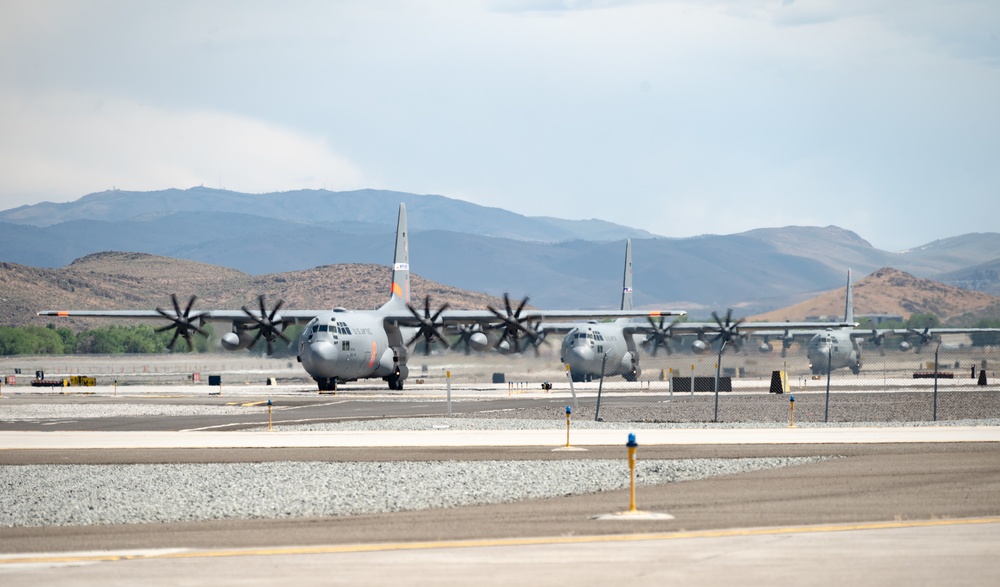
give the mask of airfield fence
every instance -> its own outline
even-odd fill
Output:
[[[737,352],[727,349],[721,360],[719,394],[714,393],[718,354],[660,353],[656,356],[642,355],[640,361],[642,371],[638,381],[628,383],[620,375],[577,385],[582,399],[574,418],[660,423],[683,422],[791,422],[794,396],[794,422],[909,422],[1000,419],[1000,347],[925,347],[921,353],[893,351],[864,353],[862,368],[857,375],[845,368],[833,370],[830,374],[813,375],[805,351],[794,346],[783,357],[780,349],[762,355],[752,344]]]

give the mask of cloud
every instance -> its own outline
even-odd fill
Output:
[[[66,199],[113,186],[146,189],[207,183],[251,192],[313,187],[373,187],[449,196],[529,214],[579,218],[599,217],[673,236],[732,231],[784,223],[838,224],[896,249],[964,231],[992,229],[988,212],[999,178],[1000,82],[996,67],[999,3],[980,0],[745,0],[534,0],[463,2],[370,0],[327,2],[150,2],[104,0],[73,3],[13,0],[0,7],[0,168],[4,173],[0,194]],[[889,221],[910,227],[905,231],[879,230]]]
[[[305,135],[265,122],[213,110],[173,110],[104,95],[55,92],[36,96],[0,96],[0,111],[4,112],[5,133],[0,134],[0,173],[4,178],[0,200],[4,208],[43,200],[68,201],[90,192],[113,188],[147,190],[203,184],[248,192],[263,192],[302,188],[352,189],[369,186],[358,166],[333,152],[322,137]]]

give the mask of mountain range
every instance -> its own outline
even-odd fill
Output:
[[[266,194],[251,194],[197,187],[149,192],[108,191],[87,195],[73,202],[33,204],[0,212],[0,260],[36,268],[60,268],[95,252],[118,251],[177,258],[228,268],[250,276],[263,276],[347,263],[387,266],[392,260],[392,241],[399,202],[407,203],[412,269],[420,278],[495,297],[509,291],[514,298],[530,294],[532,306],[554,309],[576,308],[609,309],[619,304],[625,238],[632,239],[636,306],[686,309],[693,315],[731,306],[744,314],[762,313],[793,304],[842,286],[850,267],[858,278],[888,266],[918,277],[992,294],[1000,293],[1000,233],[975,233],[939,240],[903,252],[880,251],[856,233],[833,226],[762,228],[737,234],[668,238],[596,219],[577,221],[528,216],[439,196],[372,190],[345,192],[306,190]]]

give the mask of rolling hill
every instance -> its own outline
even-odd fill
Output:
[[[855,316],[866,314],[883,314],[900,315],[905,319],[914,314],[934,314],[944,322],[955,323],[958,318],[967,315],[980,313],[1000,305],[1000,297],[981,292],[971,291],[927,279],[923,279],[886,266],[854,284],[853,293]],[[818,316],[840,318],[844,317],[845,301],[845,290],[843,286],[838,289],[826,292],[809,300],[782,309],[750,317],[755,321],[799,321]]]
[[[893,267],[917,276],[987,291],[1000,290],[1000,272],[989,269],[1000,261],[1000,232],[962,235],[899,253],[880,251],[855,233],[833,226],[764,228],[731,235],[707,235],[683,239],[665,238],[598,220],[575,221],[525,216],[447,198],[372,190],[341,192],[309,190],[270,194],[246,194],[202,187],[154,192],[101,192],[64,204],[43,203],[0,212],[0,260],[32,267],[59,268],[90,254],[108,251],[127,251],[189,260],[259,276],[351,263],[386,266],[391,260],[391,247],[398,203],[407,203],[413,271],[430,280],[465,290],[531,297],[535,306],[556,309],[614,309],[619,302],[624,238],[633,239],[636,305],[645,309],[686,308],[695,316],[706,315],[713,309],[733,307],[747,313],[760,313],[787,306],[839,286],[850,267],[859,278],[882,267]]]
[[[376,308],[386,300],[390,269],[382,265],[354,264],[323,266],[307,270],[254,276],[231,269],[184,260],[133,253],[102,253],[87,256],[61,269],[42,269],[0,262],[0,325],[46,325],[54,319],[34,316],[37,311],[45,309],[147,309],[169,306],[171,292],[183,300],[196,293],[199,298],[196,307],[237,309],[244,304],[255,308],[258,294],[264,294],[270,304],[284,298],[287,308],[329,308],[341,306],[353,309]],[[885,267],[854,284],[855,312],[900,314],[933,313],[945,320],[982,312],[1000,312],[1000,297],[964,290]],[[416,306],[429,294],[435,308],[446,301],[453,309],[478,309],[503,303],[496,297],[447,286],[412,275],[412,299]],[[772,313],[751,316],[750,320],[802,320],[816,315],[843,316],[844,285],[807,301]],[[106,324],[107,320],[67,319],[58,323],[80,328]],[[999,313],[982,317],[998,317]]]
[[[40,269],[9,263],[0,263],[0,325],[22,326],[29,325],[44,326],[54,319],[35,316],[36,311],[48,309],[149,309],[159,307],[170,308],[170,293],[176,293],[184,303],[190,295],[198,295],[197,307],[239,309],[243,304],[256,309],[258,295],[265,294],[270,308],[279,299],[284,299],[286,309],[344,307],[352,309],[370,309],[380,305],[387,300],[391,273],[389,267],[363,264],[325,266],[302,271],[256,276],[225,268],[191,261],[133,253],[99,253],[82,258],[66,267],[58,269]],[[471,292],[440,284],[411,275],[411,288],[414,305],[429,295],[435,308],[446,302],[454,309],[482,308],[489,304],[502,306],[502,300],[481,293]],[[57,323],[79,328],[105,324],[108,320],[75,318]]]

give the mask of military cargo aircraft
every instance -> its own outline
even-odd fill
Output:
[[[731,309],[723,320],[713,311],[714,323],[666,322],[666,314],[660,314],[657,320],[647,315],[645,323],[629,317],[619,318],[612,322],[600,322],[593,320],[569,325],[543,324],[537,330],[544,332],[567,332],[561,347],[561,359],[569,368],[573,381],[589,381],[596,377],[620,375],[628,381],[634,381],[640,376],[639,353],[635,335],[647,335],[642,344],[654,355],[661,346],[670,354],[669,340],[677,335],[694,334],[698,336],[691,344],[691,351],[697,354],[707,353],[717,341],[724,346],[731,344],[738,347],[746,333],[781,328],[798,328],[815,327],[816,323],[761,323],[744,324],[743,320],[733,321]],[[633,279],[631,241],[627,239],[622,289],[621,311],[633,310]],[[841,323],[829,323],[833,327],[845,326]]]
[[[757,333],[765,336],[776,335],[781,337],[784,352],[796,336],[808,336],[807,355],[812,373],[818,375],[842,368],[848,368],[855,374],[859,374],[862,366],[862,343],[867,341],[884,353],[884,339],[888,335],[901,337],[898,347],[900,351],[907,351],[914,348],[917,353],[924,346],[940,338],[943,334],[966,334],[980,332],[1000,332],[998,328],[937,328],[927,327],[922,330],[912,328],[898,329],[859,329],[855,327],[852,287],[852,272],[848,269],[846,292],[844,322],[851,325],[838,328],[832,327],[817,329],[814,323],[812,328],[800,330],[793,326],[786,325],[784,331],[767,333]],[[770,352],[771,346],[766,338],[759,348],[762,353]]]
[[[422,338],[426,345],[435,340],[449,344],[442,334],[442,328],[466,326],[487,333],[517,349],[525,338],[534,339],[540,334],[530,325],[548,321],[674,316],[686,314],[680,310],[648,311],[547,311],[526,309],[527,298],[514,310],[506,293],[504,310],[490,307],[485,310],[449,310],[447,303],[433,312],[429,297],[424,299],[423,309],[410,305],[410,272],[405,204],[400,204],[398,218],[390,298],[377,310],[348,310],[344,308],[321,310],[282,310],[283,302],[279,301],[268,311],[263,296],[258,299],[258,309],[222,310],[193,310],[195,296],[182,308],[175,295],[171,296],[173,308],[135,311],[55,310],[40,311],[37,315],[139,319],[162,318],[171,322],[158,330],[174,332],[170,348],[182,337],[190,346],[193,334],[203,334],[202,325],[212,322],[231,323],[231,331],[222,336],[221,345],[228,351],[247,349],[264,338],[270,351],[276,340],[291,342],[283,330],[288,324],[305,322],[306,326],[297,342],[297,359],[322,391],[336,390],[338,383],[380,377],[394,390],[401,390],[408,373],[409,347]]]

